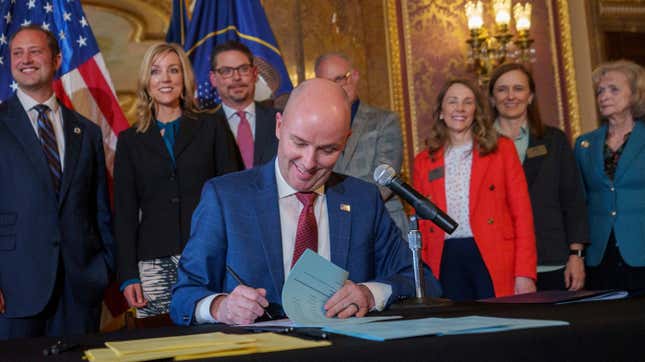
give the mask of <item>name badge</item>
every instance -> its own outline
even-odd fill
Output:
[[[527,149],[526,154],[527,158],[533,158],[541,156],[547,155],[548,151],[545,145],[540,145],[532,147],[531,147]]]
[[[442,166],[443,167],[438,167],[434,169],[429,171],[428,175],[428,179],[430,182],[443,177],[444,175],[444,167]]]

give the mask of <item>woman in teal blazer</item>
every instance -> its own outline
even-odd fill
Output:
[[[587,248],[586,264],[588,268],[588,289],[618,288],[631,290],[645,289],[645,123],[645,70],[637,64],[625,60],[600,65],[593,73],[593,78],[599,111],[603,121],[599,128],[578,138],[575,145],[575,156],[584,181],[589,218],[591,244]]]

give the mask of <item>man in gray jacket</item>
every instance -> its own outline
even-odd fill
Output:
[[[403,155],[401,128],[398,115],[390,111],[376,108],[360,101],[357,91],[359,78],[359,72],[354,68],[348,56],[342,53],[327,53],[318,57],[315,63],[315,77],[331,80],[342,86],[346,92],[351,103],[351,135],[342,154],[334,167],[334,171],[356,177],[373,183],[373,171],[379,164],[388,164],[400,173]],[[397,196],[392,194],[388,188],[379,186],[381,195],[392,218],[400,229],[406,238],[408,229],[406,216],[401,202]]]

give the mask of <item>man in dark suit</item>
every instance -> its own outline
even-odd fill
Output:
[[[100,128],[58,102],[53,92],[53,77],[61,63],[61,56],[55,36],[37,26],[26,26],[17,31],[10,41],[12,75],[18,85],[17,95],[0,106],[0,206],[0,296],[0,339],[45,335],[79,334],[98,330],[101,301],[109,273],[114,267],[113,244],[102,137]]]
[[[258,78],[258,70],[254,63],[252,53],[244,44],[234,41],[216,45],[212,55],[211,62],[210,82],[217,90],[221,103],[215,114],[218,121],[225,121],[229,126],[236,140],[246,168],[257,166],[268,162],[275,156],[277,148],[277,140],[274,135],[276,110],[264,106],[254,101],[255,85]]]
[[[324,79],[313,79],[300,84],[290,96],[284,112],[276,117],[276,136],[279,140],[277,159],[260,167],[219,177],[205,184],[200,202],[193,216],[191,236],[181,258],[171,304],[171,316],[177,324],[220,322],[231,324],[249,323],[262,315],[269,302],[281,304],[282,286],[287,275],[304,250],[311,249],[349,272],[349,281],[326,302],[327,317],[364,316],[369,310],[381,310],[400,297],[415,295],[412,273],[412,259],[400,232],[388,214],[376,186],[352,177],[331,172],[350,135],[350,112],[346,94],[339,85]],[[427,295],[440,295],[440,286],[428,270],[425,275]],[[241,286],[225,271],[228,264],[249,286]]]

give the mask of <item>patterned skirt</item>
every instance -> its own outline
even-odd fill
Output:
[[[180,256],[177,255],[173,256],[139,261],[138,266],[140,279],[142,284],[143,296],[147,302],[146,306],[137,309],[136,318],[144,318],[169,313],[169,309],[171,298],[171,290],[177,280],[177,268]]]

